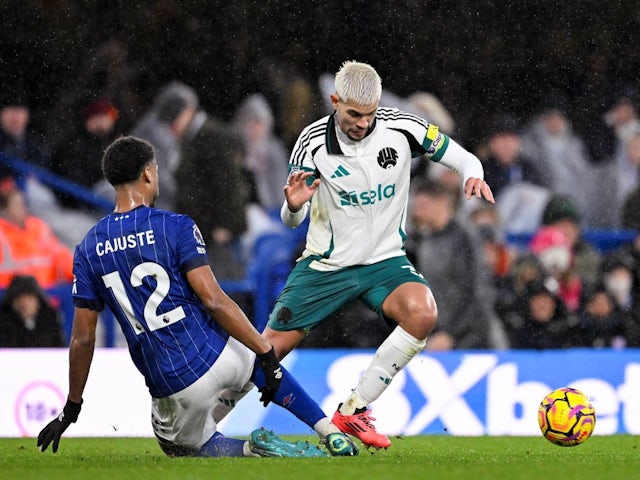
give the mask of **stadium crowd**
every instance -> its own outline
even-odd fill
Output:
[[[451,60],[476,70],[468,78],[453,69],[446,77],[451,88],[441,88],[444,80],[428,79],[440,96],[406,87],[419,83],[385,60],[380,67],[403,94],[384,89],[381,105],[395,107],[424,117],[482,159],[486,179],[496,196],[496,205],[462,201],[459,176],[425,159],[415,159],[406,248],[412,261],[431,284],[439,306],[439,320],[426,349],[610,347],[640,346],[640,235],[612,249],[593,244],[584,233],[601,230],[640,232],[640,102],[637,83],[618,85],[605,95],[608,72],[592,48],[593,61],[556,68],[556,62],[537,65],[539,77],[560,71],[544,95],[505,95],[512,103],[495,103],[491,117],[472,123],[476,110],[470,106],[447,109],[453,95],[481,96],[488,83],[497,81],[504,94],[527,75],[532,58],[517,58],[523,43],[535,61],[525,35],[514,38],[502,61],[509,64],[510,75],[488,75],[499,58],[495,42],[470,42],[469,36],[501,34],[471,28],[457,31],[460,38],[448,38],[444,22],[447,16],[465,19],[474,2],[461,1],[457,7],[440,6],[427,13],[441,19],[417,41],[428,47],[433,35],[443,35],[458,52]],[[42,170],[27,176],[0,160],[0,289],[7,289],[0,313],[0,324],[13,321],[25,338],[37,328],[38,316],[14,305],[24,286],[26,296],[44,298],[42,290],[69,280],[73,247],[105,211],[64,189],[53,188],[38,172],[52,173],[106,201],[113,201],[113,191],[101,176],[100,160],[104,148],[123,133],[139,136],[153,143],[160,167],[161,201],[158,206],[189,214],[205,233],[212,265],[219,279],[243,279],[252,260],[257,239],[266,234],[289,235],[278,216],[290,150],[301,129],[312,119],[332,111],[327,92],[333,78],[324,72],[311,82],[288,58],[299,52],[285,35],[272,45],[283,57],[267,55],[251,63],[246,59],[255,42],[210,33],[224,30],[205,2],[182,7],[159,1],[147,26],[114,17],[104,25],[103,40],[77,59],[78,75],[63,92],[46,99],[34,79],[17,68],[20,56],[6,69],[27,82],[3,82],[0,94],[0,152],[5,160],[14,157]],[[306,347],[375,347],[388,335],[388,326],[356,302],[302,341]],[[230,68],[211,69],[210,77],[201,74],[196,59],[173,50],[169,56],[151,55],[143,61],[131,53],[143,40],[118,38],[116,31],[139,28],[156,40],[158,53],[182,37],[181,48],[218,59]],[[314,75],[342,48],[315,36],[336,32],[333,18],[322,13],[327,28],[308,29],[306,34],[329,50],[308,67]],[[561,44],[557,51],[570,52],[583,38],[577,35],[537,42],[537,48]],[[55,18],[61,24],[72,21],[50,12],[23,31],[46,32]],[[383,27],[392,20],[364,2],[355,16],[357,22],[379,17]],[[554,22],[578,22],[572,7],[559,7],[548,30],[552,36]],[[225,21],[241,23],[241,18],[263,18],[259,3],[236,7],[254,9],[251,15],[225,15]],[[205,89],[209,85],[245,77],[250,63],[253,75],[246,83],[233,81],[233,88]],[[505,28],[511,20],[487,7],[482,11]],[[0,336],[0,347],[33,345],[12,335],[13,341]],[[32,282],[11,282],[15,275],[34,277],[40,289],[35,296]],[[396,34],[384,44],[399,50],[406,37]],[[92,22],[79,22],[77,35],[91,38],[98,33],[85,31]],[[165,71],[172,64],[175,81],[165,82],[155,71]],[[56,334],[52,334],[35,346],[57,346]],[[454,56],[434,50],[434,65]],[[587,130],[581,110],[596,111]],[[606,29],[588,28],[603,38],[593,44],[605,45]],[[43,55],[62,47],[43,41]],[[618,55],[632,73],[637,61]],[[316,7],[295,4],[312,18]],[[621,23],[621,31],[637,33],[632,23]],[[10,49],[15,42],[30,42],[19,36],[1,48]],[[84,46],[60,43],[78,54]],[[309,24],[290,22],[290,29],[305,29]],[[616,18],[624,16],[624,7],[612,7]],[[119,5],[133,14],[143,6]],[[62,72],[49,81],[64,84]],[[520,111],[510,107],[518,102],[526,105]],[[302,244],[290,252],[294,261]],[[408,9],[396,15],[417,15]],[[525,234],[525,243],[511,240]],[[220,110],[234,112],[222,119]],[[199,13],[206,21],[192,21]],[[196,44],[203,34],[208,41]]]

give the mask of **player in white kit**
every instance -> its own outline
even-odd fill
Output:
[[[387,437],[377,432],[372,422],[369,405],[381,395],[396,374],[422,349],[437,319],[437,306],[427,282],[408,260],[403,249],[410,181],[411,158],[423,155],[461,173],[466,198],[473,196],[495,203],[490,187],[483,179],[482,165],[476,157],[422,118],[390,108],[378,108],[382,81],[372,66],[356,62],[345,62],[335,77],[336,92],[330,97],[336,112],[313,123],[302,131],[291,154],[290,169],[281,216],[287,226],[296,227],[310,214],[310,223],[304,250],[275,305],[263,334],[275,348],[280,359],[288,354],[308,332],[346,303],[358,298],[386,320],[398,324],[377,350],[375,357],[355,388],[334,414],[333,421],[344,432],[358,437],[367,446],[386,449],[391,443]]]

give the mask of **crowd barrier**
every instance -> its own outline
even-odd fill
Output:
[[[538,436],[537,411],[542,398],[553,389],[564,386],[577,388],[589,396],[595,408],[597,419],[594,435],[640,434],[640,349],[613,350],[607,349],[570,349],[542,351],[461,351],[420,354],[398,373],[384,393],[372,406],[377,428],[388,435]],[[66,349],[0,350],[0,364],[13,367],[0,369],[0,437],[34,437],[44,425],[59,413],[64,405],[68,388],[68,353]],[[85,392],[82,412],[78,421],[67,430],[66,436],[130,436],[153,437],[150,422],[150,398],[142,377],[134,367],[125,348],[101,348],[96,350]],[[297,349],[282,362],[327,414],[331,415],[356,384],[359,377],[376,353],[372,350],[313,350]],[[313,435],[312,431],[287,411],[272,404],[264,409],[254,389],[219,426],[226,435],[244,436],[256,428],[264,427],[282,434]]]
[[[97,195],[91,190],[84,186],[71,181],[46,169],[32,164],[19,158],[13,157],[9,157],[0,152],[0,164],[9,167],[15,174],[18,185],[24,188],[26,178],[31,175],[35,177],[42,183],[57,191],[62,192],[94,208],[107,212],[112,210],[114,206],[114,202]]]

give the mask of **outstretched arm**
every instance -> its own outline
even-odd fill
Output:
[[[274,397],[279,387],[283,375],[273,347],[254,327],[241,309],[220,287],[209,265],[205,265],[189,270],[186,275],[188,282],[212,318],[230,335],[255,352],[266,378],[266,385],[258,389],[262,394],[260,399],[266,406]]]
[[[77,420],[81,408],[83,391],[86,385],[95,347],[95,335],[98,316],[98,312],[85,308],[75,307],[74,312],[74,319],[69,351],[69,392],[67,402],[62,413],[45,427],[38,436],[37,444],[43,453],[52,442],[52,451],[56,453],[62,435],[69,425]]]
[[[74,310],[74,317],[73,328],[70,342],[69,359],[70,364],[69,377],[69,399],[79,404],[82,400],[82,394],[86,385],[95,347],[95,335],[98,318],[98,312],[85,308],[80,308],[76,307]]]
[[[476,156],[466,150],[450,138],[447,148],[439,163],[448,167],[454,170],[462,175],[465,195],[468,200],[472,197],[483,198],[490,203],[496,203],[490,187],[484,180],[484,174],[481,162]]]

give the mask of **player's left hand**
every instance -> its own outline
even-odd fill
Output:
[[[261,367],[265,375],[266,385],[260,388],[259,391],[261,394],[260,400],[265,407],[272,401],[280,385],[283,375],[282,369],[275,354],[273,346],[267,353],[257,355]]]
[[[81,403],[78,403],[68,400],[61,414],[53,420],[39,433],[36,446],[41,447],[41,451],[44,452],[53,441],[52,448],[53,453],[57,452],[60,439],[65,430],[69,427],[70,424],[75,422],[77,419],[81,409]]]
[[[464,190],[466,198],[468,201],[472,196],[476,196],[478,198],[483,198],[490,203],[495,204],[495,200],[492,191],[487,182],[480,178],[471,177],[467,179],[467,180],[464,186]]]

